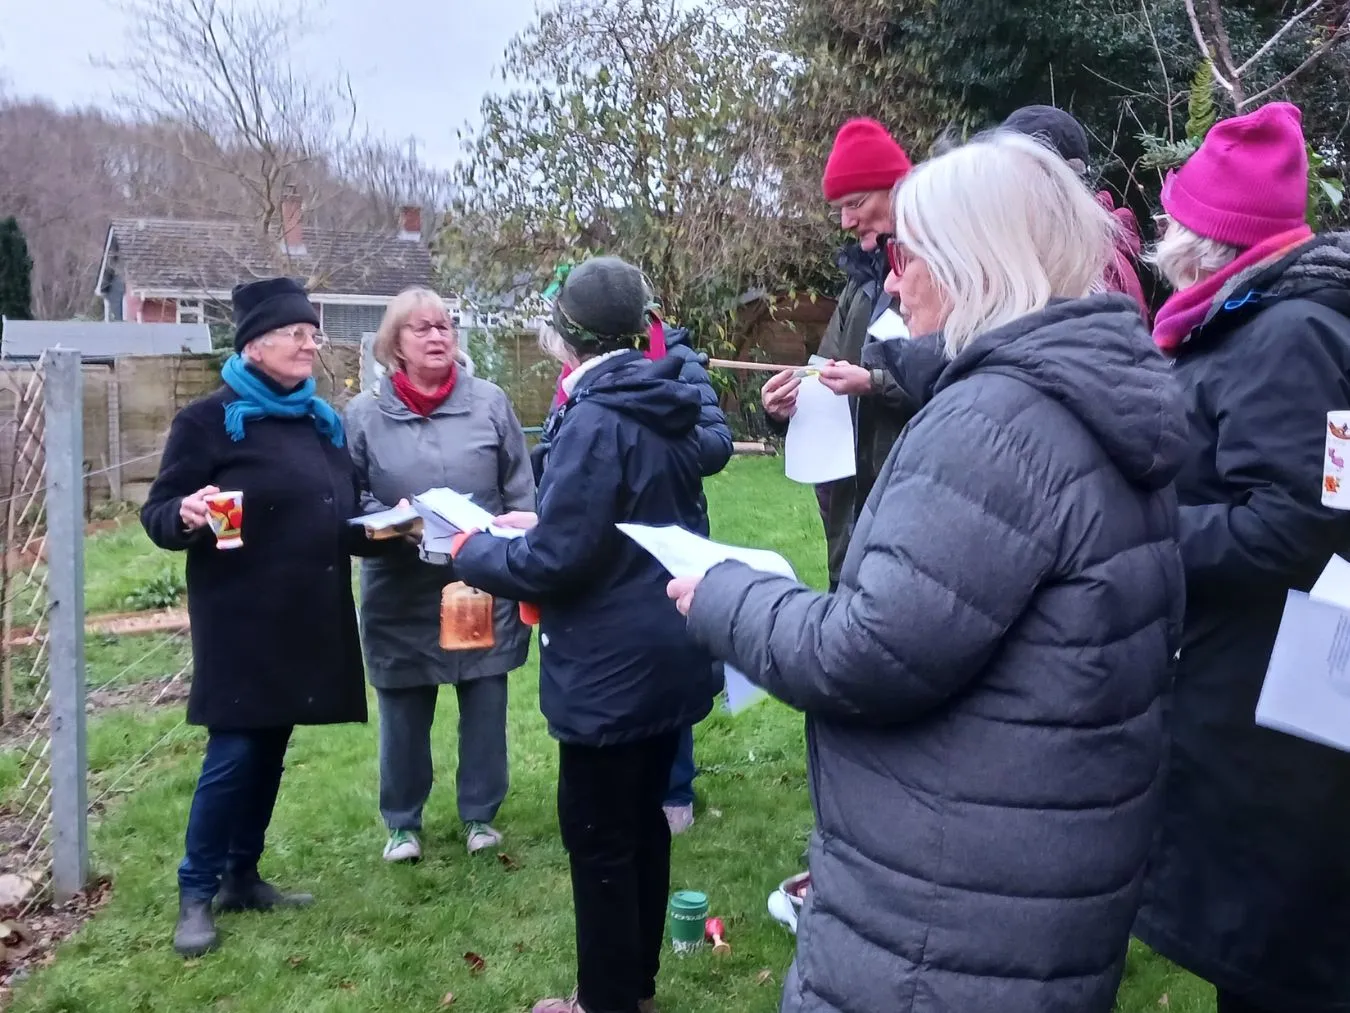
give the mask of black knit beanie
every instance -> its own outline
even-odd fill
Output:
[[[233,348],[239,353],[251,341],[270,331],[301,323],[307,323],[319,328],[320,319],[304,288],[292,278],[279,277],[236,285],[232,291],[232,317],[236,331]]]
[[[1090,160],[1087,134],[1081,124],[1070,114],[1054,106],[1034,105],[1020,108],[1012,113],[1002,124],[1003,128],[1040,139],[1054,150],[1066,161],[1077,160],[1086,168]]]
[[[653,297],[643,272],[618,257],[594,257],[572,269],[553,303],[553,326],[568,344],[579,350],[594,354],[625,347],[638,347],[647,335],[648,327],[647,313]]]

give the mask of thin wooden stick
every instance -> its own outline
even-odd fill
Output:
[[[789,365],[710,358],[708,362],[709,367],[748,371],[767,372],[779,372],[785,370],[796,370],[804,367],[796,365]]]

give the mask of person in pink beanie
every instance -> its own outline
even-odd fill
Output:
[[[1307,225],[1308,163],[1300,111],[1282,102],[1215,124],[1194,156],[1167,179],[1162,193],[1165,227],[1150,259],[1176,291],[1156,316],[1154,334],[1186,396],[1192,451],[1176,481],[1188,606],[1168,722],[1170,761],[1165,805],[1135,931],[1146,944],[1217,987],[1219,1013],[1327,1013],[1350,1010],[1350,804],[1350,754],[1256,725],[1254,714],[1289,589],[1308,591],[1333,554],[1350,554],[1350,516],[1321,506],[1327,411],[1350,409],[1350,235],[1315,235]]]

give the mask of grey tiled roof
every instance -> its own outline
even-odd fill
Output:
[[[110,263],[131,289],[155,289],[201,291],[229,290],[238,282],[283,274],[300,279],[311,291],[338,294],[391,296],[411,285],[431,286],[435,280],[430,254],[424,242],[400,239],[398,235],[303,227],[304,253],[286,253],[279,239],[264,239],[256,227],[240,222],[121,218],[111,221]],[[108,281],[100,278],[100,288]]]
[[[127,355],[160,355],[184,352],[209,353],[212,347],[210,331],[206,324],[190,324],[66,321],[31,321],[6,319],[3,323],[3,343],[0,347],[0,357],[22,359],[39,357],[46,349],[58,347],[79,349],[84,358],[114,358]]]

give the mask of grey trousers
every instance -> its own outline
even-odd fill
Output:
[[[380,810],[388,829],[421,830],[423,809],[433,783],[431,735],[439,686],[432,685],[400,689],[377,689],[380,731]],[[509,776],[506,735],[507,675],[473,678],[455,686],[459,706],[457,796],[459,818],[464,822],[491,822],[496,816],[508,790]]]

